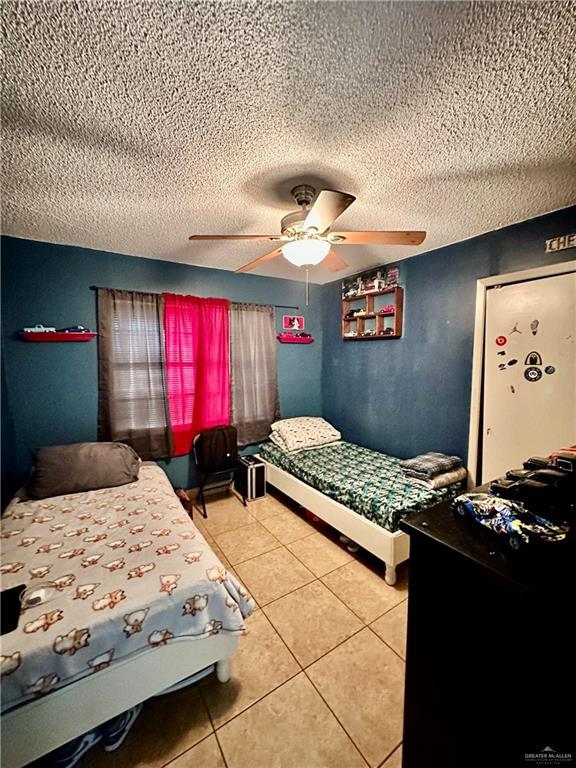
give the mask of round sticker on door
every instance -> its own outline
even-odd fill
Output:
[[[524,376],[529,382],[536,382],[542,377],[542,373],[540,369],[535,367],[529,367],[525,369]]]
[[[507,337],[501,335],[496,338],[496,344],[499,346],[504,346],[507,342]]]

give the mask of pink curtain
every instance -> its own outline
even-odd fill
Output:
[[[164,293],[164,322],[167,382],[169,408],[173,437],[173,452],[175,456],[190,453],[194,436],[202,430],[230,422],[229,306],[229,302],[224,299],[208,299]]]

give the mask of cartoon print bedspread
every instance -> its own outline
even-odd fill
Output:
[[[131,655],[186,638],[205,638],[220,632],[243,633],[243,619],[253,612],[254,602],[236,579],[227,572],[182,508],[164,472],[157,465],[143,463],[137,482],[118,487],[36,501],[12,501],[2,519],[2,590],[20,584],[33,585],[52,581],[56,588],[55,596],[44,604],[23,611],[17,629],[1,637],[2,709],[7,709],[38,695],[99,671]]]
[[[462,491],[460,483],[445,489],[431,490],[421,483],[405,476],[400,465],[399,459],[343,441],[333,445],[289,455],[271,442],[264,443],[261,447],[260,454],[263,459],[285,470],[306,483],[361,515],[392,532],[397,530],[400,519],[409,513],[427,508]]]

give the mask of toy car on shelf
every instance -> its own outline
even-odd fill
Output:
[[[57,330],[60,333],[92,333],[89,329],[81,325],[79,325],[70,327]]]
[[[375,336],[376,334],[376,333],[374,329],[366,329],[362,335],[365,336]]]
[[[38,324],[33,326],[23,328],[23,333],[43,333],[54,332],[56,331],[55,327],[47,327],[41,324]]]
[[[383,307],[378,310],[378,314],[388,314],[393,313],[397,310],[396,309],[395,305],[390,304]]]
[[[364,293],[370,293],[379,292],[384,290],[386,286],[385,280],[377,277],[367,283],[364,287]]]
[[[569,525],[563,521],[554,523],[529,511],[520,503],[482,493],[461,494],[454,500],[454,510],[458,515],[471,519],[496,534],[507,543],[510,548],[517,551],[534,542],[557,543],[566,540],[570,531]]]

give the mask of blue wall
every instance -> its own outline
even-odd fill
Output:
[[[576,230],[576,207],[564,210],[400,262],[400,282],[405,288],[405,321],[402,339],[370,342],[342,342],[340,329],[341,301],[339,280],[324,286],[311,286],[311,306],[305,308],[303,283],[227,272],[6,237],[2,238],[2,292],[3,338],[2,398],[2,476],[4,493],[9,495],[29,471],[32,452],[43,445],[96,439],[97,416],[97,344],[32,344],[21,341],[15,333],[26,324],[41,323],[64,327],[76,324],[96,327],[96,298],[91,285],[149,291],[169,291],[263,303],[298,305],[317,341],[310,346],[278,345],[282,416],[322,414],[341,429],[345,438],[404,458],[426,450],[439,450],[466,456],[467,452],[476,279],[575,258],[573,250],[545,256],[543,240]],[[166,467],[173,484],[190,487],[195,477],[188,456],[172,460]]]
[[[400,282],[405,288],[405,312],[403,337],[397,340],[345,342],[341,338],[341,300],[340,281],[325,286],[323,297],[323,352],[322,385],[324,417],[340,428],[345,439],[401,457],[407,457],[429,450],[438,450],[467,458],[476,282],[479,278],[575,259],[575,250],[567,250],[554,255],[544,254],[544,240],[576,231],[576,206],[399,262]]]
[[[10,494],[29,472],[32,453],[39,446],[97,439],[97,343],[30,343],[20,340],[16,334],[24,326],[39,323],[59,328],[80,324],[90,328],[96,328],[96,293],[89,288],[93,285],[134,290],[213,296],[258,303],[297,305],[306,319],[306,328],[317,340],[311,345],[278,345],[279,388],[283,416],[321,413],[321,287],[310,286],[310,306],[306,308],[304,283],[201,268],[74,247],[3,237],[2,242],[2,323],[3,345],[2,390],[2,469],[4,494]],[[194,474],[188,456],[170,461],[166,468],[173,484],[188,487],[193,483]],[[278,309],[277,314],[279,330],[283,314],[296,314],[294,310]]]

